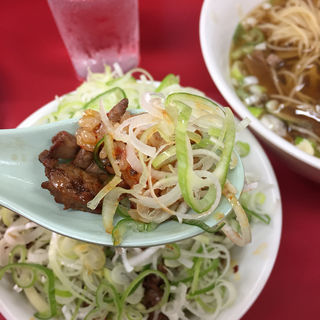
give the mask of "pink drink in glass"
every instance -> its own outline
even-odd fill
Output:
[[[111,66],[117,61],[124,72],[138,65],[139,61],[139,35],[138,0],[48,0],[49,5],[61,35],[69,53],[74,67],[79,77],[85,78],[87,74],[88,68],[94,72],[103,72],[105,64]]]

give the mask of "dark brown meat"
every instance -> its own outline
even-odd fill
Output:
[[[130,112],[126,111],[123,115],[120,120],[120,124],[121,123],[126,120],[133,116]]]
[[[91,210],[87,207],[87,203],[94,198],[96,194],[100,191],[103,186],[97,177],[90,174],[70,163],[68,164],[62,164],[58,163],[53,167],[46,167],[45,171],[48,181],[42,183],[42,188],[49,190],[54,197],[56,202],[59,203],[64,204],[64,209],[72,209],[97,213],[101,213],[101,207],[99,207],[95,210]]]
[[[115,122],[120,122],[120,121],[122,117],[125,113],[127,108],[128,108],[128,99],[126,98],[124,98],[111,109],[107,114],[110,121]]]
[[[136,171],[129,166],[128,166],[126,170],[121,172],[122,173],[122,177],[124,181],[130,188],[139,183],[139,181],[141,174]]]
[[[51,155],[52,158],[61,159],[73,159],[76,155],[78,151],[80,148],[77,144],[75,136],[65,131],[61,131],[56,135],[52,138],[52,143],[53,143],[49,151]]]
[[[83,169],[87,169],[89,167],[93,160],[93,153],[84,149],[83,150],[82,147],[76,155],[75,159],[73,160],[73,164],[78,167]]]
[[[44,151],[40,153],[39,157],[39,161],[47,168],[52,168],[58,163],[58,159],[52,158],[51,154],[50,154],[49,150],[44,150]]]
[[[163,280],[159,277],[153,274],[151,274],[144,278],[143,285],[145,292],[143,299],[142,298],[142,303],[146,308],[150,308],[156,305],[161,299],[163,295],[164,290],[160,287],[163,285]]]
[[[56,202],[64,204],[65,209],[72,209],[92,212],[97,213],[101,213],[101,206],[94,211],[90,211],[87,204],[101,189],[109,177],[107,173],[100,169],[93,159],[93,153],[80,148],[77,144],[76,138],[67,132],[62,131],[52,138],[52,145],[50,150],[45,150],[39,155],[39,159],[45,167],[45,171],[48,181],[42,183],[42,188],[49,190],[54,197]],[[126,145],[121,142],[115,142],[115,156],[119,163],[120,169],[124,180],[120,186],[128,188],[135,184],[139,181],[140,174],[133,170],[126,159]],[[128,105],[128,99],[122,99],[119,103],[112,108],[108,114],[110,121],[115,122],[119,122],[125,118],[130,117],[126,112]],[[100,159],[108,172],[114,174],[113,169],[108,159]],[[72,162],[63,164],[58,160],[72,160]]]
[[[45,171],[48,181],[42,183],[42,188],[47,189],[54,197],[56,202],[64,205],[64,209],[72,209],[97,213],[101,213],[101,205],[92,211],[87,207],[87,203],[94,198],[97,193],[101,190],[107,177],[106,175],[102,175],[100,170],[99,174],[93,170],[90,172],[89,168],[93,166],[93,154],[78,147],[74,136],[64,131],[60,131],[52,140],[53,144],[49,150],[44,150],[39,156],[39,160],[45,167]],[[65,163],[60,163],[61,158],[63,160],[73,160],[73,162]]]
[[[163,273],[166,274],[167,274],[168,271],[164,263],[162,261],[158,266],[158,270]]]
[[[143,286],[145,290],[144,296],[142,300],[142,304],[147,308],[150,308],[156,305],[161,299],[163,295],[163,289],[161,288],[163,284],[163,280],[159,277],[153,274],[151,274],[146,277],[143,282]],[[169,320],[169,318],[162,313],[160,313],[157,319],[158,320]],[[154,313],[151,313],[148,318],[148,320],[150,320],[154,319]]]
[[[100,159],[103,164],[104,165],[106,170],[109,174],[114,175],[114,173],[115,175],[114,170],[108,158],[104,158],[106,159]]]
[[[102,176],[102,178],[104,181],[107,177],[105,171],[101,170],[98,166],[94,160],[93,154],[94,153],[81,148],[79,152],[77,154],[73,162],[74,165],[83,169],[87,172],[98,176]],[[100,159],[100,160],[104,165],[106,169],[110,174],[114,174],[114,171],[107,157],[104,159]]]
[[[85,171],[90,174],[96,176],[101,182],[102,183],[107,180],[109,176],[108,175],[106,172],[99,168],[97,164],[93,161],[92,161],[90,165],[89,165]]]

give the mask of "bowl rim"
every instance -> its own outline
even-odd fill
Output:
[[[264,137],[269,136],[268,142],[278,149],[282,150],[287,154],[300,161],[316,169],[320,169],[320,160],[314,156],[309,155],[267,128],[255,117],[253,116],[236,95],[234,91],[229,88],[223,76],[219,71],[218,62],[211,57],[209,43],[208,45],[206,34],[207,27],[209,17],[207,13],[210,11],[210,5],[213,0],[204,0],[200,15],[200,26],[199,30],[200,36],[200,43],[202,54],[204,58],[205,64],[213,81],[222,95],[234,110],[242,119],[247,118],[250,120],[249,127],[253,129],[257,134]]]

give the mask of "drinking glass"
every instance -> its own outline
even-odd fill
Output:
[[[80,78],[86,78],[89,69],[93,72],[102,72],[106,65],[113,66],[114,63],[118,63],[124,72],[138,65],[139,61],[139,29],[138,0],[47,0],[61,36],[67,49],[73,65],[76,72]]]

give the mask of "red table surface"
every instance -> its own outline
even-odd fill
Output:
[[[71,91],[79,84],[72,67],[45,0],[17,0],[15,1],[2,1],[0,15],[0,32],[1,36],[0,57],[0,128],[14,128],[27,116],[58,95]],[[305,179],[291,171],[283,160],[277,158],[270,149],[263,145],[271,161],[280,185],[283,207],[283,232],[278,257],[271,275],[264,289],[254,304],[243,318],[247,320],[256,319],[319,319],[320,277],[320,241],[319,232],[320,220],[319,197],[319,185]],[[180,75],[182,85],[198,87],[212,98],[221,103],[226,103],[213,83],[206,68],[201,53],[199,38],[199,20],[202,1],[170,0],[154,1],[140,0],[140,21],[141,53],[140,66],[148,70],[157,79],[162,79],[168,72]]]

